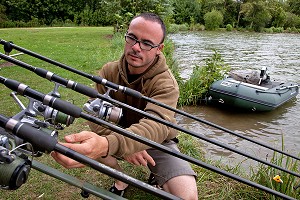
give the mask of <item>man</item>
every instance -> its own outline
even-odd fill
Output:
[[[162,52],[166,31],[164,23],[157,15],[150,13],[143,13],[133,18],[125,35],[125,44],[124,53],[119,61],[107,63],[100,71],[100,76],[114,83],[139,91],[144,95],[171,106],[176,107],[179,94],[179,89],[176,81],[168,67],[164,56]],[[152,178],[166,191],[184,199],[198,199],[195,177],[196,175],[187,162],[175,157],[123,136],[99,125],[90,123],[90,127],[93,132],[86,131],[76,134],[70,135],[65,137],[67,143],[62,144],[118,170],[122,171],[117,161],[116,157],[123,158],[129,162],[138,165],[148,166],[151,171]],[[176,139],[177,131],[171,128],[149,119],[141,117],[133,111],[123,110],[123,115],[120,121],[119,125],[134,133],[179,151],[176,144]],[[116,92],[110,95],[112,98],[174,123],[176,123],[173,112],[156,105],[144,101],[124,94],[120,92]],[[68,168],[82,167],[83,165],[60,154],[56,153],[51,154],[57,162]],[[123,196],[124,191],[128,186],[126,183],[116,180],[110,191]],[[107,89],[98,83],[96,86],[99,92],[103,94]]]

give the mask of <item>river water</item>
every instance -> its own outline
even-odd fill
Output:
[[[267,67],[271,80],[283,82],[290,81],[300,83],[300,74],[298,73],[300,68],[300,34],[277,34],[255,33],[233,32],[205,32],[193,32],[172,34],[168,36],[175,44],[175,51],[174,56],[179,64],[182,78],[188,78],[192,71],[193,66],[197,65],[201,66],[205,64],[205,59],[209,57],[214,53],[212,49],[214,49],[221,54],[224,61],[234,69],[248,69],[259,70],[263,67]],[[284,150],[293,155],[299,155],[300,149],[300,94],[297,97],[278,108],[270,112],[258,113],[248,113],[238,112],[234,110],[225,110],[211,105],[207,105],[184,107],[183,110],[202,119],[227,128],[235,132],[273,147]],[[187,118],[179,115],[177,117],[179,125],[217,141],[222,142],[241,151],[263,159],[270,159],[273,152],[265,148],[225,132]],[[219,160],[228,164],[235,164],[240,163],[248,165],[254,165],[257,163],[238,154],[199,139],[208,159]]]

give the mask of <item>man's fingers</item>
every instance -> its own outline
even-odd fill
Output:
[[[147,165],[147,160],[146,160],[142,157],[140,158],[139,159],[139,164],[146,167]]]
[[[83,132],[78,133],[65,136],[65,138],[66,142],[73,143],[84,141],[91,138],[91,134],[93,134],[93,132],[85,131],[81,131]]]
[[[126,160],[131,163],[137,165],[141,165],[146,167],[148,163],[152,165],[153,166],[155,166],[155,162],[151,156],[144,150],[145,151],[138,152],[126,157],[125,156],[125,160]]]
[[[52,152],[51,155],[55,160],[57,162],[63,166],[64,167],[69,169],[71,168],[75,168],[84,167],[84,165],[76,161],[61,154],[56,152]]]
[[[157,165],[156,164],[152,157],[145,151],[144,155],[143,156],[146,161],[147,159],[147,162],[153,166]]]
[[[83,145],[85,145],[84,143],[80,144],[72,143],[59,143],[62,145],[75,151],[81,154],[84,154],[85,155],[86,151],[85,153],[85,148],[83,148]]]

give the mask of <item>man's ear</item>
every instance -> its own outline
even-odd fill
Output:
[[[160,45],[157,49],[157,55],[159,55],[162,51],[164,47],[164,44],[163,43],[161,44]]]

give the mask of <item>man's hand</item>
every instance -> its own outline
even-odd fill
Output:
[[[88,131],[84,131],[79,133],[66,136],[65,137],[65,141],[68,143],[60,143],[63,145],[77,152],[93,159],[96,159],[107,154],[108,148],[108,142],[106,138],[98,135],[96,133]],[[84,165],[59,153],[55,152],[52,152],[51,155],[58,163],[67,168],[75,168],[84,167]]]
[[[145,151],[147,150],[144,150],[130,155],[129,156],[125,156],[124,159],[129,162],[136,165],[141,165],[146,167],[148,162],[150,164],[153,166],[155,166],[155,162],[151,156]]]

